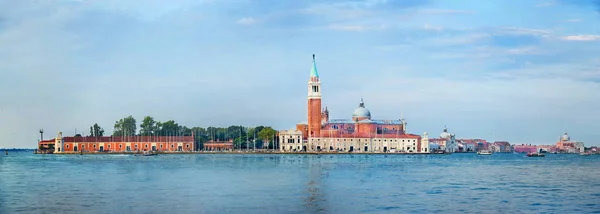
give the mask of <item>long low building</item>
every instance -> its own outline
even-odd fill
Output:
[[[150,151],[165,152],[190,152],[196,150],[196,145],[194,142],[194,136],[166,136],[117,136],[95,137],[83,137],[79,136],[69,137],[63,137],[61,131],[55,139],[39,141],[38,148],[41,150],[40,153],[74,153],[83,152],[87,153],[92,152],[114,152],[118,153]]]

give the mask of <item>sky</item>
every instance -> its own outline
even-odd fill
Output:
[[[438,136],[445,126],[459,138],[481,138],[490,141],[504,140],[514,144],[554,144],[566,130],[573,140],[583,141],[588,146],[600,144],[600,0],[457,1],[411,0],[398,1],[384,0],[315,0],[293,1],[271,0],[181,0],[177,1],[157,0],[0,0],[0,147],[36,147],[40,128],[45,130],[44,139],[54,138],[59,130],[66,135],[88,134],[90,125],[97,123],[111,134],[116,120],[132,115],[140,122],[147,114],[160,121],[173,120],[189,127],[197,126],[268,125],[280,130],[293,128],[307,117],[307,83],[314,53],[322,84],[323,103],[330,110],[330,118],[348,120],[362,97],[374,119],[398,119],[402,116],[408,121],[407,132],[418,134],[428,132],[430,137]]]

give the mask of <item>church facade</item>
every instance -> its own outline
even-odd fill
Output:
[[[429,146],[426,133],[422,138],[420,135],[410,134],[406,131],[406,122],[403,118],[395,120],[380,120],[372,119],[370,112],[362,99],[352,114],[351,119],[330,119],[327,107],[323,108],[322,104],[321,83],[318,73],[314,54],[313,57],[313,62],[309,77],[307,106],[308,110],[308,121],[297,124],[295,130],[284,130],[279,132],[279,149],[283,152],[297,152],[301,151],[314,152],[359,152],[367,153],[372,152],[395,153],[429,153]]]

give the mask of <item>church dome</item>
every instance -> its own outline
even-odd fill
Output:
[[[369,110],[365,108],[363,100],[361,98],[361,103],[360,103],[358,108],[353,111],[352,117],[358,119],[369,119],[371,118],[371,114]]]
[[[564,134],[564,135],[561,136],[560,140],[563,141],[569,141],[570,139],[570,138],[567,133],[566,131]]]
[[[440,138],[445,139],[450,139],[452,135],[446,131],[448,130],[445,128],[443,132],[440,134]]]

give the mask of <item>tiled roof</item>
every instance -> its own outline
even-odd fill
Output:
[[[44,144],[55,143],[55,139],[51,139],[49,140],[44,140],[39,142],[38,144]]]

